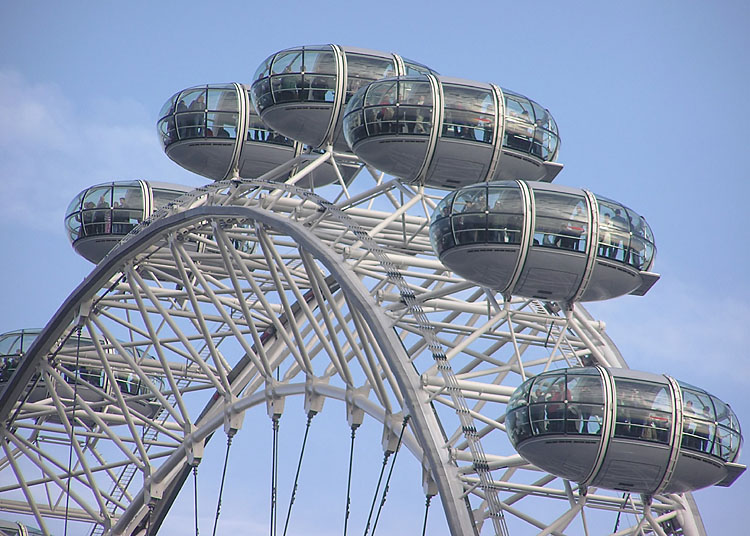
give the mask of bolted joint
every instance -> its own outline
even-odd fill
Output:
[[[234,404],[237,400],[237,397],[233,395],[229,395],[225,397],[224,404],[224,430],[226,434],[232,436],[241,428],[244,417],[244,412],[237,413],[234,409]]]
[[[146,479],[143,489],[144,491],[144,503],[151,508],[160,500],[162,499],[166,486],[163,481],[156,481],[150,474]]]
[[[84,326],[86,319],[91,315],[93,303],[92,300],[86,300],[80,304],[77,314],[75,322],[76,326],[80,328]]]
[[[428,497],[434,496],[438,494],[438,490],[437,485],[435,481],[432,476],[432,474],[427,465],[425,460],[423,460],[422,465],[422,485],[424,494]]]
[[[397,450],[400,433],[405,418],[401,412],[396,414],[388,414],[385,419],[382,440],[382,446],[385,453],[392,453]]]
[[[356,401],[359,399],[367,399],[370,389],[367,385],[356,389],[347,386],[346,395],[345,397],[346,401],[347,421],[350,427],[355,428],[359,427],[363,423],[364,415],[364,410],[357,405]]]
[[[276,388],[277,382],[272,379],[266,382],[265,387],[265,395],[268,418],[278,421],[283,413],[285,398],[276,394]]]
[[[317,387],[329,384],[328,383],[328,379],[322,379],[307,375],[305,384],[304,410],[307,415],[321,413],[325,399],[325,398]]]
[[[204,453],[205,441],[196,439],[194,435],[195,432],[192,423],[187,423],[185,427],[185,437],[184,441],[187,460],[189,465],[195,467],[200,464]]]

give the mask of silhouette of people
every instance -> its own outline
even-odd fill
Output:
[[[185,123],[189,128],[186,129],[186,135],[189,137],[196,137],[202,135],[202,126],[204,122],[204,114],[206,109],[205,94],[202,92],[192,101],[188,109],[193,113],[185,115]]]
[[[710,452],[709,429],[709,423],[705,421],[711,420],[710,414],[710,410],[708,406],[703,406],[702,411],[702,416],[704,420],[697,420],[695,428],[695,434],[697,438],[697,442],[696,447],[703,452]]]
[[[545,406],[543,403],[545,399],[544,394],[541,389],[537,387],[533,396],[530,407],[530,412],[534,434],[537,435],[542,434],[546,432],[545,413]]]

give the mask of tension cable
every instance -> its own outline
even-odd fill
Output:
[[[223,491],[224,487],[227,467],[228,463],[229,453],[232,442],[234,431],[230,430],[227,435],[227,444],[224,463],[218,499],[217,504],[216,512],[213,529],[213,536],[215,536],[221,507]]]
[[[199,536],[198,511],[198,493],[197,470],[198,465],[194,465],[192,469],[193,474],[194,490],[194,512],[195,536]]]
[[[270,523],[270,536],[276,536],[277,506],[277,491],[278,469],[278,445],[279,423],[279,417],[275,414],[272,419],[273,436],[272,445],[272,464],[271,487],[271,500]]]
[[[396,448],[385,485],[383,489],[383,494],[373,526],[372,534],[374,536],[377,524],[384,505],[385,505],[391,479],[395,465],[397,456],[399,452],[405,430],[409,419],[409,415],[404,417]]]
[[[307,440],[312,419],[315,415],[315,411],[310,411],[308,414],[304,437],[303,440],[299,458],[292,492],[285,522],[283,536],[286,536],[292,508],[295,500],[298,485],[298,481],[300,473]]]
[[[346,506],[343,536],[347,535],[348,522],[350,514],[350,502],[351,504],[350,496],[352,479],[354,446],[356,431],[358,424],[353,424],[351,427],[351,441],[349,459],[348,476],[347,487]]]
[[[426,536],[427,521],[428,517],[428,513],[431,501],[433,495],[426,495],[425,510],[423,525],[422,536]]]
[[[379,477],[373,498],[364,533],[364,536],[367,536],[369,531],[372,517],[385,470],[390,456],[393,453],[397,453],[400,447],[403,435],[409,416],[406,416],[403,421],[402,427],[398,442],[395,451],[393,452],[386,450],[384,456]],[[392,474],[393,464],[388,476],[380,506],[373,526],[373,535],[375,530],[375,529],[379,515],[385,500],[388,489],[388,483]],[[395,461],[395,454],[394,456],[394,463]]]

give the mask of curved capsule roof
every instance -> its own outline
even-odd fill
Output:
[[[552,474],[587,485],[646,494],[686,492],[715,484],[729,486],[746,468],[736,463],[742,442],[741,430],[736,415],[728,405],[703,390],[665,376],[622,369],[588,367],[564,369],[542,373],[519,386],[511,397],[506,418],[506,430],[513,445],[525,459]]]
[[[389,76],[411,74],[424,74],[433,72],[427,67],[394,54],[335,45],[297,47],[281,51],[270,56],[257,68],[252,86],[252,99],[264,122],[277,131],[317,148],[332,144],[337,151],[350,151],[341,134],[341,123],[344,106],[359,88],[374,80]]]
[[[655,251],[653,235],[645,219],[627,207],[584,190],[540,182],[498,181],[464,187],[448,194],[438,205],[431,218],[430,236],[433,247],[443,264],[457,274],[480,285],[506,294],[556,301],[589,301],[606,299],[630,293],[643,295],[660,276],[648,272],[653,264]]]
[[[556,163],[560,142],[557,126],[549,111],[530,99],[492,84],[428,75],[421,77],[398,77],[374,81],[358,91],[346,108],[343,128],[345,137],[351,148],[361,159],[380,170],[408,181],[415,181],[437,187],[451,189],[482,181],[514,179],[552,181],[563,166]]]
[[[301,154],[304,149],[303,144],[272,130],[261,121],[249,97],[249,87],[237,83],[225,84],[203,85],[186,89],[175,94],[162,107],[157,126],[162,145],[167,156],[183,168],[214,180],[220,180],[234,176],[245,178],[256,178]],[[297,184],[301,186],[321,186],[338,180],[333,168],[329,163],[318,168]],[[352,179],[357,167],[341,165],[343,177],[346,182]]]
[[[114,246],[137,225],[155,211],[192,189],[183,185],[136,180],[104,183],[83,190],[70,203],[65,214],[65,225],[68,236],[76,252],[93,263],[101,261]]]

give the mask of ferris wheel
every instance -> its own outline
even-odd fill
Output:
[[[738,461],[742,438],[734,411],[715,396],[668,376],[630,370],[605,329],[580,302],[646,294],[659,277],[653,271],[655,240],[644,218],[625,205],[585,190],[551,183],[560,172],[558,128],[549,111],[530,99],[494,85],[440,76],[428,67],[393,54],[330,45],[289,49],[272,55],[258,68],[252,84],[205,85],[180,91],[166,102],[157,124],[167,156],[184,167],[215,181],[197,190],[143,180],[100,184],[80,192],[66,211],[66,226],[75,250],[97,265],[43,329],[11,331],[0,337],[2,434],[0,512],[19,517],[19,532],[132,535],[167,531],[178,495],[192,495],[195,534],[209,527],[198,519],[198,480],[219,482],[212,529],[216,532],[227,478],[247,464],[260,468],[245,485],[266,489],[263,504],[253,503],[247,514],[264,525],[257,533],[284,534],[306,524],[293,515],[305,492],[330,512],[328,533],[373,533],[388,522],[407,534],[705,534],[691,491],[711,485],[730,485],[745,469]],[[412,486],[420,500],[389,521],[397,486]],[[292,411],[297,414],[294,447],[280,447]],[[325,474],[301,486],[312,467],[331,469]],[[337,433],[315,429],[324,418],[338,423]]]

